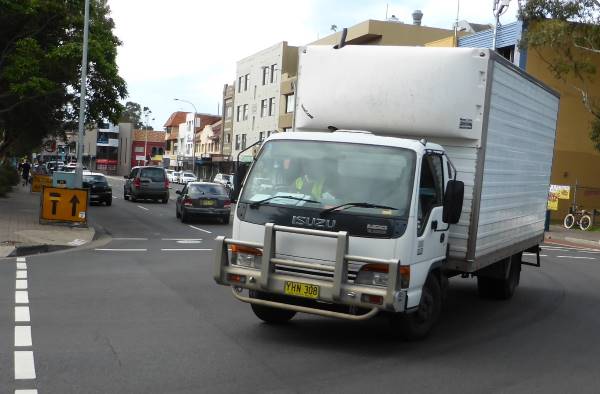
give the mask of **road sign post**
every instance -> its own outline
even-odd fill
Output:
[[[83,226],[87,226],[88,194],[88,189],[48,187],[44,186],[42,190],[40,209],[40,223],[45,224],[67,224]]]

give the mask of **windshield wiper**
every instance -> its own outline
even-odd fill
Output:
[[[374,208],[394,210],[398,210],[397,208],[389,206],[374,204],[366,202],[349,202],[325,209],[320,212],[321,216],[325,215],[337,210],[341,210],[353,207],[368,208]]]
[[[257,201],[250,203],[250,208],[255,208],[259,207],[259,206],[267,203],[268,201],[279,198],[290,199],[298,201],[301,201],[315,203],[321,203],[318,201],[292,196],[280,195],[282,196],[273,196]]]

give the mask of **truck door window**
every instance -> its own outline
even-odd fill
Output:
[[[422,161],[421,174],[419,189],[418,208],[418,234],[421,235],[426,225],[428,217],[433,207],[442,205],[443,201],[443,164],[441,155],[425,155]]]

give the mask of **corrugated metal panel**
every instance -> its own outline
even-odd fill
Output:
[[[523,26],[522,21],[517,21],[498,27],[496,48],[500,48],[513,45],[517,45],[522,36]],[[482,31],[471,35],[459,38],[458,46],[461,47],[490,48],[492,47],[493,29]]]
[[[551,170],[559,99],[531,81],[517,74],[504,65],[496,63],[494,67],[484,169],[475,257],[480,257],[527,239],[543,235],[546,210],[546,202]]]

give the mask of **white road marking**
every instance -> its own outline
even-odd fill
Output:
[[[523,252],[524,255],[536,256],[536,254],[535,253]],[[544,254],[540,254],[540,257],[546,257],[548,256]]]
[[[202,239],[196,238],[193,239],[189,238],[162,238],[163,241],[202,241]]]
[[[29,322],[30,320],[30,314],[29,307],[27,306],[15,306],[15,322]]]
[[[116,238],[112,238],[112,240],[121,240],[138,241],[145,241],[149,239],[147,238],[136,238],[118,237],[114,237]]]
[[[596,258],[591,257],[573,256],[555,256],[558,258],[563,258],[576,259],[580,259],[595,260]]]
[[[38,393],[37,389],[17,389],[19,390],[15,390],[15,394],[38,394]]]
[[[23,262],[18,262],[20,263],[16,263],[16,268],[19,269],[27,269],[27,264]]]
[[[27,271],[25,270],[17,270],[16,273],[16,279],[27,279]]]
[[[26,291],[16,291],[15,294],[15,303],[18,304],[28,304],[29,302],[28,295],[28,291],[24,290]]]
[[[76,239],[67,243],[69,244],[67,245],[74,246],[78,246],[82,245],[86,243],[86,241],[81,239]]]
[[[587,250],[579,249],[575,249],[557,248],[544,248],[548,251],[563,252],[567,251],[568,252],[584,253],[589,254],[600,254],[600,251],[595,251],[597,252]]]
[[[174,249],[161,249],[161,251],[210,251],[213,249],[195,249],[189,248],[185,249],[181,248],[176,248],[178,249],[172,248]]]
[[[15,379],[36,379],[33,351],[14,351],[14,357]]]
[[[577,247],[557,246],[542,246],[542,249],[557,250],[563,250],[572,251],[585,252],[600,253],[600,249]]]
[[[122,249],[104,248],[97,248],[94,250],[99,251],[114,251],[133,252],[144,252],[148,250],[146,249]]]
[[[15,261],[20,262],[24,262],[26,261],[25,257],[17,257],[17,260]]]
[[[192,225],[189,225],[190,228],[196,229],[196,230],[205,232],[209,234],[212,234],[212,232],[207,230],[202,229]]]
[[[145,207],[138,205],[137,206],[138,208],[148,211],[149,209]]]
[[[119,198],[113,195],[112,197],[113,199],[117,199]]]
[[[177,243],[184,244],[198,244],[202,242],[203,241],[195,240],[178,240]]]
[[[23,290],[27,289],[28,284],[26,279],[17,279],[15,288],[19,290]]]
[[[15,347],[31,347],[32,345],[31,326],[15,326],[14,341]]]

